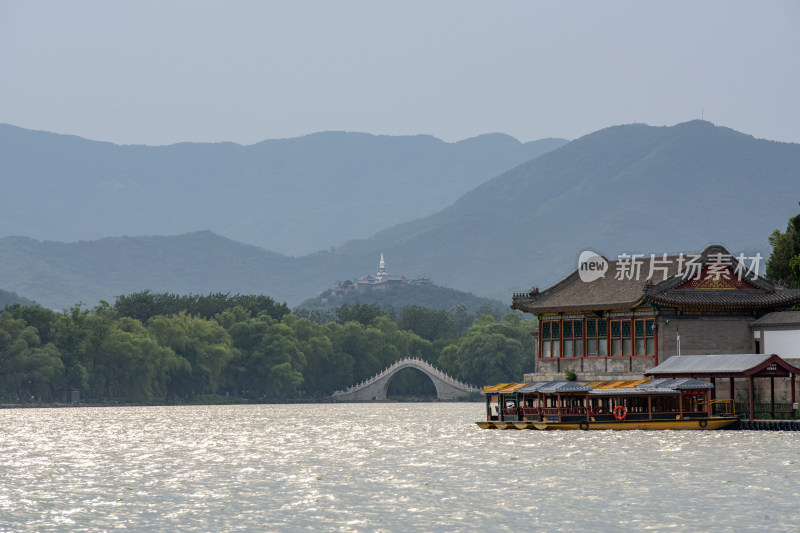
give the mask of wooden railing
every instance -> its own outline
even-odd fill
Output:
[[[717,416],[721,416],[725,415],[732,416],[735,414],[736,410],[732,399],[719,399],[711,401],[712,411],[712,415]]]
[[[751,419],[769,419],[767,418],[791,419],[795,418],[795,413],[792,403],[782,402],[775,402],[774,405],[769,402],[754,402],[754,413],[750,413],[750,407],[748,402],[735,402],[735,408],[737,413],[745,414],[745,418]]]
[[[604,406],[598,412],[597,408],[578,406],[572,406],[570,407],[521,407],[522,415],[528,417],[537,417],[540,415],[555,415],[566,416],[584,415],[588,414],[592,416],[598,415],[611,415]],[[733,401],[729,399],[712,400],[712,413],[714,416],[733,415],[734,411]],[[652,415],[678,415],[680,412],[678,408],[656,411],[652,411]],[[647,409],[633,407],[627,410],[627,414],[648,415]],[[684,416],[701,416],[706,412],[704,408],[698,411],[684,411]],[[519,412],[518,408],[504,408],[503,413],[508,416],[516,416]],[[739,404],[737,404],[737,408],[735,412],[739,412]],[[776,404],[776,414],[777,410],[778,403]]]

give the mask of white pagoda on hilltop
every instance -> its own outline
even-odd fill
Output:
[[[377,271],[374,277],[369,275],[364,275],[357,278],[354,283],[356,290],[362,291],[367,290],[385,290],[393,286],[401,285],[405,285],[409,283],[408,279],[401,275],[393,275],[388,273],[383,253],[381,253]]]
[[[404,275],[393,275],[388,273],[383,253],[381,253],[380,258],[375,276],[367,275],[360,276],[351,284],[348,282],[337,282],[333,290],[334,294],[340,295],[355,290],[359,291],[378,290],[386,290],[394,286],[407,285],[410,281]],[[410,283],[422,285],[433,285],[431,278],[424,276],[412,281]]]
[[[381,253],[377,272],[374,280],[379,281],[379,282],[388,277],[388,272],[385,263],[383,253]]]

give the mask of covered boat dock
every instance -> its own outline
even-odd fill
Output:
[[[661,364],[645,372],[647,376],[658,378],[687,378],[708,379],[713,386],[717,379],[728,379],[730,397],[735,399],[735,379],[748,379],[748,418],[752,420],[756,412],[756,393],[755,379],[769,378],[770,382],[769,408],[764,410],[774,419],[778,415],[790,414],[792,418],[796,418],[796,376],[800,373],[800,369],[788,363],[776,354],[725,354],[721,355],[692,355],[671,357]],[[776,407],[775,388],[775,378],[789,378],[791,393],[790,408]],[[713,395],[715,389],[711,389]]]

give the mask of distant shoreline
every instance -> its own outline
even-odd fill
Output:
[[[50,409],[112,407],[176,407],[199,406],[240,405],[283,405],[306,404],[350,404],[379,403],[476,403],[463,400],[451,400],[425,399],[418,398],[416,399],[390,399],[378,401],[339,402],[326,399],[297,399],[293,401],[272,402],[262,401],[253,401],[244,399],[224,402],[150,403],[99,403],[83,402],[76,404],[61,403],[57,402],[49,403],[43,402],[21,403],[0,403],[0,410],[11,409]]]

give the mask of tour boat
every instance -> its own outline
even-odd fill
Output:
[[[663,429],[702,430],[720,429],[737,422],[732,399],[715,399],[712,384],[689,378],[677,379],[666,378],[651,380],[595,382],[583,383],[564,381],[521,383],[505,383],[484,387],[482,391],[486,398],[487,419],[476,423],[482,429],[591,430]]]

